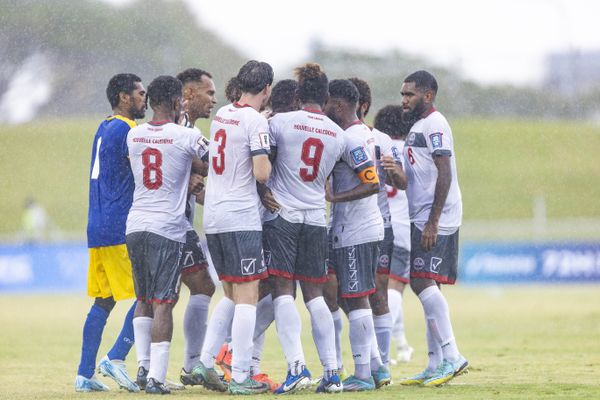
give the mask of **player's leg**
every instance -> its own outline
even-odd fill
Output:
[[[269,390],[269,385],[257,382],[249,376],[253,344],[252,340],[256,321],[256,306],[258,299],[258,292],[259,280],[268,277],[268,272],[263,262],[262,247],[262,231],[243,231],[217,234],[221,248],[220,264],[214,263],[221,280],[231,283],[231,294],[234,305],[233,318],[231,326],[231,343],[233,348],[232,359],[232,378],[229,384],[229,392],[233,394],[243,394],[262,393]],[[209,248],[212,257],[211,241],[209,243]],[[220,341],[219,346],[223,343],[224,337]]]
[[[390,272],[388,284],[388,303],[393,319],[392,337],[395,339],[397,352],[396,361],[405,363],[410,361],[413,351],[412,347],[409,346],[405,336],[404,330],[403,301],[404,289],[409,282],[410,270],[410,252],[403,248],[394,245],[390,266]]]
[[[147,378],[146,393],[158,393],[162,394],[170,392],[165,384],[173,329],[173,320],[172,311],[178,297],[181,266],[180,262],[183,244],[152,233],[147,233],[147,248],[145,265],[149,272],[152,290],[147,293],[146,301],[152,303],[154,319],[152,325],[150,355],[150,366]]]
[[[391,334],[393,325],[392,318],[388,305],[388,281],[390,270],[390,260],[392,255],[393,245],[393,232],[391,227],[385,229],[385,234],[384,239],[381,243],[377,265],[375,279],[376,291],[368,297],[373,311],[373,315],[376,339],[373,343],[377,346],[372,351],[372,370],[375,375],[380,368],[379,361],[389,368],[389,357],[391,342]],[[379,359],[377,356],[377,351],[379,354]]]
[[[95,378],[94,373],[97,353],[100,345],[103,330],[109,315],[115,303],[111,296],[105,299],[101,298],[96,298],[86,318],[83,329],[83,335],[80,363],[79,363],[76,381],[75,385],[76,391],[105,391],[109,390],[107,386]]]
[[[346,377],[346,375],[343,364],[343,358],[341,342],[342,342],[343,319],[342,312],[338,304],[338,283],[335,271],[335,254],[332,245],[331,236],[328,232],[327,241],[327,258],[326,262],[327,268],[327,280],[324,285],[323,290],[324,299],[331,313],[334,324],[336,359],[338,372],[343,381]]]
[[[271,277],[260,280],[259,287],[259,300],[257,304],[256,315],[256,324],[253,339],[253,348],[251,364],[251,375],[254,380],[268,384],[271,391],[275,391],[280,385],[271,379],[268,374],[261,372],[260,364],[264,348],[265,333],[268,328],[275,320],[274,313],[274,308],[272,294],[272,286]],[[265,253],[265,262],[268,266],[267,258]]]
[[[208,271],[208,264],[201,248],[199,238],[196,232],[192,230],[186,233],[186,243],[183,248],[181,281],[189,288],[190,296],[184,315],[184,363],[180,377],[183,384],[194,385],[202,384],[191,373],[200,360],[200,355],[206,332],[210,300],[214,293],[215,286]]]
[[[371,374],[370,361],[372,341],[374,337],[374,329],[372,311],[367,297],[375,291],[374,274],[378,251],[376,242],[334,249],[336,272],[340,289],[341,297],[345,300],[348,307],[349,331],[350,342],[354,361],[354,374],[343,381],[344,391],[354,391],[375,390],[375,384]]]
[[[327,256],[327,232],[325,227],[321,226],[303,224],[298,244],[298,254],[295,267],[296,277],[300,282],[304,301],[311,317],[312,336],[316,346],[323,369],[323,377],[316,392],[341,392],[343,387],[339,376],[335,346],[335,329],[332,315],[324,298],[324,287],[327,280],[327,271],[324,267]]]
[[[435,371],[422,383],[426,386],[436,386],[444,383],[461,373],[468,367],[468,362],[459,352],[451,324],[448,305],[445,298],[439,289],[437,283],[454,283],[456,278],[458,246],[458,232],[452,235],[438,235],[436,246],[428,252],[424,252],[419,245],[414,245],[415,240],[420,242],[421,233],[416,226],[411,226],[411,241],[413,245],[411,253],[411,287],[419,299],[423,307],[428,330],[428,342],[435,342],[439,347],[434,350],[439,353],[441,349],[442,360]]]
[[[310,382],[310,374],[306,368],[304,353],[301,341],[301,319],[294,300],[295,279],[294,281],[296,260],[298,253],[298,239],[300,234],[301,224],[290,223],[280,216],[275,219],[264,223],[263,230],[265,247],[270,256],[269,272],[273,285],[272,294],[277,335],[288,365],[286,379],[275,393],[288,393],[302,389],[308,386]]]
[[[235,304],[233,300],[233,282],[225,280],[228,276],[226,265],[225,252],[230,251],[225,247],[229,243],[221,243],[225,238],[220,234],[206,234],[208,248],[213,264],[222,283],[224,295],[216,305],[209,319],[207,327],[205,339],[203,344],[199,364],[192,370],[192,375],[196,376],[203,386],[210,390],[223,391],[227,390],[227,388],[220,379],[215,369],[215,360],[219,353],[220,349],[228,335],[230,331],[235,309]]]
[[[106,356],[101,359],[98,365],[98,371],[103,375],[112,378],[122,388],[132,392],[139,392],[139,387],[129,376],[126,369],[125,360],[130,350],[134,343],[134,333],[132,320],[134,315],[135,305],[134,301],[126,315],[122,328],[118,337],[113,346],[109,351]],[[103,248],[103,253],[106,254],[105,270],[113,295],[115,301],[131,299],[135,296],[132,273],[132,267],[126,245],[117,245]]]

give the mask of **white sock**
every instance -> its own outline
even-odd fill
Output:
[[[262,355],[264,347],[265,337],[265,332],[253,340],[253,347],[251,363],[250,369],[251,367],[250,375],[253,376],[257,375],[261,373],[260,366],[260,362]],[[257,317],[258,319],[258,314]]]
[[[208,312],[211,297],[201,294],[191,295],[184,315],[184,336],[185,340],[184,347],[184,367],[185,371],[190,372],[197,365],[200,358],[200,354],[206,333]]]
[[[147,317],[137,317],[133,319],[133,324],[135,343],[136,352],[138,367],[144,367],[147,371],[150,367],[151,351],[151,334],[153,318]]]
[[[397,347],[402,347],[407,345],[404,330],[403,307],[403,300],[402,293],[394,289],[388,289],[388,304],[392,318],[392,337],[395,339]]]
[[[442,354],[442,350],[437,340],[433,336],[431,332],[429,325],[426,320],[426,337],[428,348],[428,362],[427,369],[433,371],[437,369],[442,362],[443,358]]]
[[[319,296],[306,303],[307,308],[311,316],[312,334],[325,375],[327,376],[327,372],[338,368],[335,350],[335,334],[333,318],[329,309],[322,296]]]
[[[269,294],[262,298],[257,304],[256,315],[257,315],[255,331],[254,332],[254,337],[255,339],[263,335],[268,328],[274,320],[274,309],[272,296],[273,295]]]
[[[301,340],[301,320],[292,296],[288,295],[282,295],[273,300],[277,334],[288,365],[288,369],[292,375],[297,375],[305,364],[304,355]]]
[[[372,337],[370,343],[371,343],[370,352],[370,368],[372,372],[377,372],[383,364],[379,349],[378,344],[376,333],[373,326]]]
[[[442,350],[443,357],[451,362],[457,361],[459,357],[459,353],[454,336],[449,314],[447,302],[438,287],[434,285],[426,288],[419,294],[419,298],[423,306],[427,323],[430,328],[431,335],[439,344]]]
[[[148,379],[153,378],[157,381],[161,383],[165,383],[168,366],[169,356],[170,342],[164,341],[165,342],[151,343],[151,347],[150,366],[148,374]]]
[[[343,322],[341,309],[338,308],[337,310],[331,313],[334,324],[335,336],[335,344],[337,364],[338,369],[343,369],[342,346],[341,348],[342,336]]]
[[[232,325],[232,333],[231,331],[233,349],[232,358],[232,378],[238,383],[242,383],[249,377],[253,345],[252,339],[256,321],[256,306],[248,304],[236,304]]]
[[[228,334],[228,331],[232,321],[235,309],[235,305],[233,301],[227,297],[223,297],[217,304],[211,316],[207,327],[205,339],[202,349],[200,361],[208,368],[213,368],[215,359]]]
[[[355,366],[355,376],[360,379],[368,379],[371,375],[370,363],[371,343],[374,336],[374,329],[371,309],[357,309],[350,312],[348,316],[349,320],[349,335],[353,359]]]
[[[389,366],[389,356],[391,344],[392,318],[391,312],[386,314],[378,316],[373,316],[375,333],[376,334],[377,342],[382,363],[386,366]]]

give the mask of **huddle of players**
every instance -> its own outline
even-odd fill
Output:
[[[264,332],[273,320],[289,368],[285,382],[276,388],[274,393],[287,393],[306,388],[312,383],[302,350],[300,317],[294,303],[295,281],[299,281],[305,303],[311,316],[312,332],[324,373],[316,392],[369,391],[391,382],[388,368],[392,323],[387,303],[387,279],[379,279],[389,271],[389,249],[379,256],[381,243],[390,248],[389,234],[386,242],[384,224],[390,225],[389,209],[378,207],[378,192],[383,205],[385,198],[385,182],[400,190],[408,188],[400,151],[386,135],[370,130],[361,120],[368,110],[359,106],[360,92],[351,80],[329,80],[317,64],[307,64],[294,70],[298,78],[296,94],[298,110],[273,114],[268,121],[262,114],[271,94],[274,73],[268,64],[251,60],[241,68],[234,82],[240,98],[217,111],[212,123],[208,145],[198,130],[180,125],[186,108],[184,99],[185,72],[176,77],[160,76],[149,85],[147,95],[154,114],[151,121],[128,131],[127,146],[136,189],[127,220],[126,242],[132,264],[137,303],[133,322],[139,369],[137,382],[149,393],[169,393],[165,384],[172,328],[172,309],[178,297],[179,277],[192,289],[195,280],[200,287],[193,296],[205,312],[214,289],[206,271],[206,264],[192,228],[193,208],[188,205],[196,193],[204,205],[204,228],[211,257],[226,294],[216,306],[206,329],[196,327],[197,336],[186,334],[186,359],[181,378],[185,384],[201,384],[210,389],[238,394],[262,393],[272,389],[267,382],[255,379],[259,372],[252,358],[259,358]],[[467,368],[463,356],[444,360],[407,381],[427,385],[444,383]],[[342,368],[339,330],[333,316],[339,316],[339,305],[347,312],[355,373],[341,382],[339,374]],[[213,365],[222,344],[230,336],[231,374],[228,386],[217,375]],[[439,325],[428,326],[441,348],[453,344],[453,336],[441,338]],[[442,144],[441,131],[422,146],[437,151]],[[332,204],[328,249],[326,200]],[[187,317],[185,324],[203,324],[202,318]],[[200,176],[205,174],[208,163],[208,179],[205,191]],[[408,159],[411,165],[414,156],[409,146]]]

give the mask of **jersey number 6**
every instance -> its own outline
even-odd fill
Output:
[[[312,168],[309,173],[309,168],[300,168],[299,174],[302,180],[306,182],[313,182],[317,177],[318,171],[324,147],[324,146],[321,140],[317,138],[309,138],[303,142],[301,158],[305,165]]]

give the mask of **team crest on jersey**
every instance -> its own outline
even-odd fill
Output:
[[[414,132],[410,132],[408,137],[407,140],[407,144],[410,146],[412,146],[414,143],[416,135]]]
[[[413,265],[415,270],[422,270],[425,265],[424,259],[419,257],[418,257],[414,259]]]
[[[259,136],[260,144],[262,148],[268,148],[270,147],[269,134],[267,133],[260,133]]]
[[[430,139],[432,144],[432,148],[435,149],[442,148],[442,133],[432,133],[434,134],[430,134]]]
[[[382,267],[387,268],[389,265],[389,256],[386,254],[384,254],[379,257],[379,265]]]
[[[354,163],[358,165],[366,161],[367,161],[368,158],[366,153],[364,147],[361,146],[356,148],[351,151],[351,155]]]

